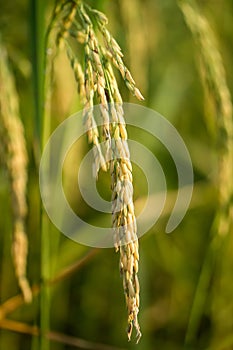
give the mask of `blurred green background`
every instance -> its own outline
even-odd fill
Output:
[[[134,339],[128,344],[126,333],[127,315],[118,264],[119,257],[113,249],[92,250],[73,242],[56,230],[52,223],[47,223],[47,233],[50,244],[50,278],[54,282],[49,286],[51,303],[50,312],[51,350],[74,349],[162,349],[169,350],[188,349],[233,350],[233,257],[232,253],[233,231],[214,245],[212,236],[217,235],[215,216],[219,210],[217,172],[218,148],[210,130],[206,116],[210,113],[199,72],[198,49],[186,24],[182,13],[175,0],[105,0],[87,1],[89,4],[105,13],[109,19],[109,28],[122,48],[125,60],[145,98],[143,105],[159,112],[175,126],[187,145],[193,163],[195,183],[191,205],[184,219],[177,229],[169,235],[165,234],[165,228],[175,197],[177,182],[176,170],[171,158],[164,148],[148,137],[132,130],[130,136],[144,144],[153,151],[165,171],[168,188],[166,208],[155,226],[140,239],[140,265],[141,303],[139,319],[143,336],[139,344],[135,345]],[[21,115],[25,129],[29,159],[29,178],[27,198],[29,207],[27,226],[29,241],[28,274],[31,285],[40,286],[41,252],[40,240],[41,232],[41,207],[38,183],[38,169],[40,156],[39,145],[41,141],[41,122],[38,118],[38,67],[43,56],[38,43],[46,29],[53,7],[53,1],[0,1],[0,33],[8,51],[20,100]],[[12,221],[8,179],[5,170],[0,170],[0,304],[10,302],[12,308],[7,315],[7,321],[0,318],[0,350],[40,349],[38,336],[33,334],[36,326],[40,327],[40,294],[36,294],[31,305],[25,305],[13,297],[19,294],[11,257],[11,241]],[[198,2],[201,13],[206,16],[217,38],[226,73],[229,90],[233,91],[233,2],[229,0],[220,1],[207,0]],[[76,85],[67,59],[62,52],[56,60],[52,101],[52,130],[72,113],[82,108],[76,93]],[[109,217],[101,216],[86,205],[76,187],[76,173],[72,164],[79,163],[89,148],[84,136],[72,150],[67,159],[67,171],[64,180],[67,198],[83,219],[105,225]],[[135,164],[134,169],[135,200],[136,210],[147,193],[147,182],[141,171]],[[104,198],[110,199],[110,175],[101,173],[99,177],[98,190]],[[119,75],[119,85],[125,102],[139,103],[129,93]],[[66,267],[71,267],[69,272],[63,272]]]

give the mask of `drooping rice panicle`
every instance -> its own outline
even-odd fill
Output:
[[[128,314],[128,337],[130,341],[133,328],[135,326],[137,341],[139,341],[141,334],[138,321],[139,303],[139,285],[138,274],[139,252],[136,221],[133,202],[132,168],[127,141],[127,134],[122,99],[112,66],[112,62],[120,72],[128,88],[140,101],[144,99],[137,87],[134,80],[122,59],[123,55],[119,46],[106,27],[107,19],[104,14],[84,4],[80,1],[65,1],[59,8],[61,13],[56,16],[61,19],[56,25],[57,41],[60,47],[65,47],[78,87],[78,92],[84,107],[83,118],[89,141],[94,147],[94,159],[96,176],[101,167],[105,172],[109,167],[111,175],[112,203],[112,221],[115,249],[120,251],[120,270],[123,280],[123,284]],[[94,113],[94,100],[99,103],[102,121],[100,126],[97,126]],[[82,50],[80,55],[76,52],[75,42],[82,45]],[[104,40],[99,41],[98,34],[100,34]],[[97,26],[95,30],[94,21]],[[67,12],[68,7],[71,13]]]
[[[25,226],[25,221],[27,213],[26,191],[27,181],[27,165],[28,161],[26,148],[26,144],[23,125],[20,118],[18,97],[12,73],[9,67],[7,51],[0,40],[0,84],[1,88],[0,99],[0,109],[1,129],[0,127],[1,140],[4,144],[4,155],[3,159],[7,170],[10,182],[13,216],[13,232],[12,253],[16,276],[23,295],[26,302],[30,302],[32,298],[32,293],[26,275],[27,256],[28,248],[28,243]]]

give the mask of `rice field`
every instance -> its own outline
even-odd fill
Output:
[[[233,349],[233,255],[233,123],[232,106],[233,72],[232,64],[233,6],[231,1],[158,0],[124,0],[112,2],[107,0],[67,0],[47,1],[21,0],[6,2],[0,1],[0,285],[0,349],[25,350],[102,349],[229,350]],[[43,157],[54,132],[76,112],[80,116],[79,131],[80,135],[66,151],[61,173],[54,172],[54,180],[50,190],[44,187],[42,169]],[[171,233],[167,233],[168,222],[174,213],[183,162],[173,156],[180,146],[174,142],[180,134],[190,156],[194,182],[185,184],[184,193],[193,193],[187,210],[180,206],[185,215]],[[68,134],[62,134],[54,148],[49,149],[48,164],[55,165],[75,127]],[[58,181],[73,213],[84,223],[74,229],[60,201]],[[150,110],[160,113],[166,120],[159,119],[157,137],[153,137],[153,118],[147,119]],[[146,206],[145,218],[153,219],[158,214],[158,219],[145,233],[139,217]],[[59,225],[48,214],[44,200],[50,195]],[[85,192],[94,198],[94,189],[103,202],[95,206],[86,201]],[[62,234],[61,224],[71,227],[77,235]],[[98,234],[109,228],[107,242],[98,241]],[[82,164],[92,153],[92,162],[89,169]],[[161,203],[164,199],[165,204],[162,210],[146,203]],[[83,170],[84,187],[79,187],[81,166]],[[136,127],[137,113],[141,113],[140,128]],[[153,170],[151,158],[156,160],[158,172]],[[173,125],[167,129],[176,131],[167,134],[164,125]],[[90,226],[95,227],[94,236],[90,236]],[[159,168],[165,176],[164,183],[160,177]],[[150,180],[157,192],[152,194]],[[90,176],[95,187],[87,182]],[[167,189],[161,192],[162,182]]]

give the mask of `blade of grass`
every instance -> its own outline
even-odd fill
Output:
[[[198,330],[201,323],[201,319],[204,313],[206,308],[206,304],[208,297],[208,293],[210,286],[210,282],[213,275],[216,261],[216,252],[220,250],[219,244],[220,246],[221,241],[218,236],[214,236],[211,243],[209,245],[206,252],[197,284],[193,301],[189,318],[189,320],[185,337],[185,343],[184,345],[188,347],[190,345],[195,341]]]

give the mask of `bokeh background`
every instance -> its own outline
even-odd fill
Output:
[[[125,60],[145,98],[142,104],[159,112],[175,126],[185,142],[192,158],[195,181],[193,196],[189,209],[182,223],[169,235],[165,233],[166,224],[176,197],[177,180],[176,169],[170,156],[165,149],[147,135],[130,129],[130,137],[146,145],[156,156],[165,171],[168,188],[166,207],[157,223],[140,241],[140,265],[141,303],[139,319],[143,336],[139,344],[135,345],[134,339],[128,344],[126,333],[127,316],[119,267],[119,255],[112,249],[94,250],[71,241],[62,234],[47,219],[46,226],[49,249],[49,287],[50,345],[51,350],[74,349],[155,349],[176,350],[183,349],[233,350],[233,257],[232,253],[233,241],[232,223],[228,235],[218,238],[217,215],[221,211],[218,198],[218,165],[219,149],[216,140],[217,124],[213,126],[215,116],[200,71],[200,48],[193,38],[178,4],[173,0],[102,0],[94,1],[85,0],[91,5],[104,12],[110,20],[108,26],[122,48]],[[38,175],[42,129],[42,123],[38,116],[38,67],[43,55],[39,42],[46,29],[53,7],[53,1],[7,1],[0,0],[0,34],[7,49],[19,96],[21,116],[24,125],[29,159],[28,172],[29,176],[27,196],[29,211],[27,219],[27,228],[29,244],[28,279],[35,289],[41,285],[41,257],[45,248],[41,243],[42,222]],[[37,331],[40,326],[40,293],[36,291],[31,305],[23,304],[15,276],[11,257],[12,221],[9,183],[6,172],[1,164],[0,183],[0,305],[8,305],[8,311],[4,318],[0,317],[0,349],[23,350],[42,349]],[[233,91],[233,1],[204,0],[198,2],[200,12],[206,17],[215,34],[224,65],[229,91]],[[69,63],[62,51],[56,59],[51,111],[52,119],[51,133],[65,118],[82,108],[76,92],[76,86]],[[84,220],[103,226],[110,221],[110,216],[100,214],[87,206],[76,187],[76,179],[78,166],[89,147],[84,136],[72,149],[66,160],[64,180],[65,191],[72,206]],[[147,194],[147,184],[143,171],[134,164],[135,205],[138,212]],[[101,195],[106,199],[110,199],[110,175],[100,172],[97,186]],[[139,103],[129,93],[122,79],[117,75],[124,102]]]

